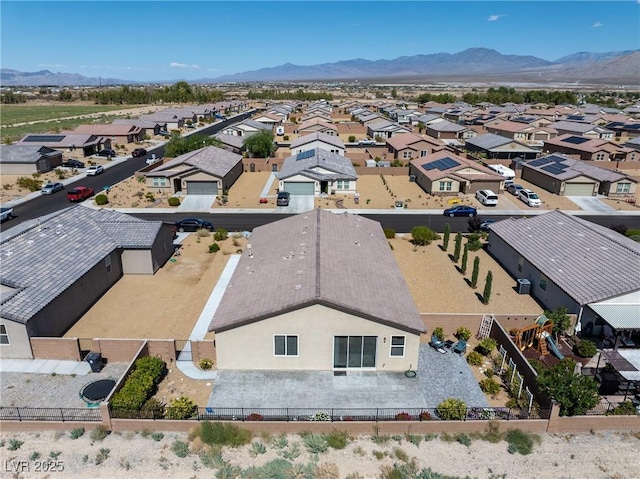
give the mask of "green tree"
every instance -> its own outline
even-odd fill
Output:
[[[273,131],[262,131],[248,137],[244,142],[245,149],[249,152],[252,157],[265,158],[269,158],[275,150]]]
[[[539,389],[555,400],[560,404],[560,416],[566,416],[583,415],[597,404],[599,399],[597,382],[592,377],[574,374],[576,362],[572,359],[566,357],[553,367],[542,370],[538,377],[537,381]]]
[[[486,276],[485,285],[483,293],[483,302],[484,304],[488,304],[490,300],[491,295],[492,283],[492,271],[488,271]]]
[[[552,311],[548,310],[544,310],[544,314],[549,320],[553,321],[553,332],[557,340],[559,335],[564,333],[570,326],[571,322],[571,318],[567,314],[567,308],[563,307],[560,307]]]
[[[449,223],[447,223],[444,228],[442,248],[445,252],[448,248],[448,241],[449,243],[451,229]]]
[[[453,258],[454,262],[458,262],[460,258],[461,247],[462,243],[462,236],[461,232],[457,232],[455,239],[455,244]]]
[[[461,274],[465,274],[467,269],[468,255],[469,247],[468,249],[468,244],[467,242],[464,246],[461,264],[460,270],[461,269]]]
[[[434,240],[438,238],[437,234],[426,226],[417,226],[412,228],[411,232],[412,240],[413,244],[419,246],[429,245]]]
[[[479,274],[479,268],[480,260],[479,256],[475,256],[471,280],[471,285],[474,290],[477,286],[477,282]]]
[[[174,158],[183,154],[208,146],[213,146],[220,147],[222,142],[212,137],[201,135],[192,135],[185,137],[181,137],[179,133],[173,133],[165,148],[165,155],[168,157]]]

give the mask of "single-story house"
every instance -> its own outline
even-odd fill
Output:
[[[503,188],[504,177],[477,162],[459,156],[447,150],[441,150],[421,158],[413,159],[409,164],[409,175],[413,175],[417,184],[427,193],[443,195],[457,195],[459,192],[469,194],[485,188],[499,193]]]
[[[588,123],[584,123],[572,121],[560,121],[558,122],[552,123],[548,126],[557,131],[559,136],[566,135],[574,135],[582,137],[599,139],[604,140],[614,140],[614,133],[612,130]]]
[[[220,141],[222,147],[227,150],[237,154],[241,154],[245,150],[244,143],[251,134],[247,134],[243,136],[239,136],[220,133],[217,133],[212,136],[216,139]]]
[[[343,156],[318,147],[286,158],[283,162],[281,172],[277,175],[280,191],[286,191],[293,195],[314,195],[334,193],[351,194],[356,194],[358,176],[350,160]]]
[[[565,196],[590,196],[598,194],[615,197],[634,197],[637,189],[637,181],[621,173],[603,168],[589,162],[571,158],[560,154],[552,154],[543,157],[521,163],[522,169],[522,179],[553,193]]]
[[[469,127],[454,123],[444,119],[438,119],[430,122],[426,124],[426,134],[432,138],[441,139],[467,139],[477,136],[477,132]]]
[[[625,141],[624,140],[635,138],[640,138],[640,121],[614,121],[606,124],[606,128],[614,132],[615,138]]]
[[[268,113],[261,113],[252,118],[255,121],[269,125],[273,126],[282,124],[283,117]]]
[[[68,132],[62,132],[58,134],[28,134],[15,144],[22,145],[36,145],[45,146],[63,152],[74,152],[79,149],[85,157],[90,156],[102,150],[111,148],[111,140],[103,137],[92,134],[84,134]]]
[[[84,125],[79,125],[70,133],[77,134],[91,134],[108,138],[110,138],[113,144],[128,144],[142,141],[144,138],[144,131],[141,127],[133,125],[96,124],[86,124]]]
[[[186,107],[184,108],[170,108],[159,112],[165,115],[170,115],[172,114],[181,119],[186,123],[198,123],[198,116],[191,107]]]
[[[166,131],[167,129],[166,123],[160,123],[148,121],[137,119],[117,119],[112,122],[112,125],[130,125],[138,127],[142,129],[142,133],[143,137],[147,135],[152,136],[159,135],[161,131]]]
[[[294,155],[315,149],[322,149],[336,154],[342,156],[345,154],[345,148],[344,143],[338,136],[332,136],[322,133],[317,132],[298,137],[292,141],[290,147],[291,153]]]
[[[531,146],[543,147],[544,141],[557,136],[557,132],[551,128],[545,127],[539,127],[529,124],[523,122],[498,120],[498,121],[486,124],[485,127],[487,132],[522,142]]]
[[[270,124],[266,124],[255,120],[249,119],[245,119],[245,120],[225,127],[222,131],[223,134],[238,136],[245,136],[248,134],[252,134],[264,131],[272,132],[274,127]]]
[[[560,153],[581,159],[587,161],[635,161],[639,159],[636,150],[630,149],[617,144],[611,141],[569,134],[565,134],[544,142],[544,151],[548,153]]]
[[[530,159],[536,158],[540,151],[510,138],[490,133],[486,133],[466,140],[464,149],[475,155],[482,155],[489,159],[513,159],[517,158]]]
[[[390,138],[395,135],[405,133],[410,133],[412,128],[398,124],[400,123],[390,121],[385,119],[382,119],[377,121],[371,122],[366,124],[367,128],[367,135],[371,138],[375,138],[379,137],[385,139]]]
[[[165,131],[178,130],[184,126],[184,119],[175,114],[169,113],[160,112],[156,112],[148,115],[141,115],[138,119],[149,122],[156,123],[161,125],[165,125]]]
[[[186,153],[166,162],[160,166],[146,173],[146,186],[156,189],[164,189],[172,194],[193,195],[210,195],[215,196],[223,194],[231,187],[243,172],[242,161],[242,156],[222,148],[210,146]]]
[[[413,133],[404,133],[392,137],[386,140],[388,151],[392,154],[394,159],[407,160],[426,157],[427,155],[445,148],[444,145],[432,139],[422,137]]]
[[[12,144],[10,145],[0,145],[0,166],[3,174],[8,175],[31,175],[37,173],[45,173],[60,166],[63,160],[62,152],[45,146],[25,144]]]
[[[547,127],[553,122],[547,118],[535,116],[520,115],[510,116],[509,121],[511,122],[522,123],[538,128],[542,128]]]
[[[307,120],[300,124],[294,132],[301,135],[304,135],[318,132],[330,136],[338,136],[338,130],[337,126],[322,119],[318,118],[313,118],[315,119]]]
[[[379,223],[364,217],[348,213],[336,214],[319,208],[255,228],[251,236],[251,247],[243,253],[209,326],[209,331],[215,331],[217,369],[338,371],[345,375],[352,371],[376,371],[401,372],[417,368],[420,335],[425,332],[424,324]]]
[[[5,358],[33,358],[30,337],[56,337],[62,335],[103,295],[125,274],[153,274],[173,255],[173,234],[169,225],[159,221],[148,221],[107,209],[92,209],[77,205],[58,212],[30,225],[17,225],[15,234],[10,230],[4,231],[0,247],[2,270],[0,277],[0,324],[2,332],[0,336],[0,357]]]
[[[640,329],[640,281],[638,272],[640,263],[640,244],[608,228],[557,210],[527,218],[509,218],[490,225],[488,251],[514,278],[526,280],[530,282],[530,293],[549,311],[565,306],[569,314],[577,314],[581,329],[598,335],[602,329],[602,323],[598,324],[594,312],[587,312],[593,305],[605,302],[631,305],[614,314],[627,314],[626,320]]]

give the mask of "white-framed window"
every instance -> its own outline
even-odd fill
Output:
[[[410,151],[404,151],[403,154],[403,158],[406,159],[410,159],[412,156],[412,152]]]
[[[336,184],[336,188],[339,190],[346,190],[350,188],[350,181],[348,180],[337,180]]]
[[[539,280],[539,287],[544,291],[546,291],[547,290],[548,280],[546,276],[542,275],[541,276]]]
[[[10,344],[9,337],[6,327],[3,323],[1,326],[0,324],[0,345],[8,345]]]
[[[596,160],[599,161],[604,161],[606,157],[605,153],[597,153],[596,156]]]
[[[390,356],[395,357],[404,357],[405,353],[405,349],[406,337],[404,336],[391,336],[390,352]]]
[[[420,157],[426,157],[428,153],[427,150],[421,150],[420,153]]]
[[[450,181],[440,181],[439,184],[439,190],[442,191],[452,191],[452,182]]]
[[[112,268],[111,260],[110,256],[108,256],[104,259],[104,262],[106,269],[108,275],[111,272]]]
[[[298,356],[298,335],[274,335],[274,356]]]
[[[518,260],[518,266],[517,268],[518,272],[522,272],[524,264],[524,259],[521,255]]]
[[[622,183],[617,183],[616,188],[616,193],[629,193],[630,191],[630,183],[628,182],[620,182]]]
[[[165,178],[154,178],[156,177],[152,178],[152,183],[153,187],[166,187],[167,185],[167,179]]]

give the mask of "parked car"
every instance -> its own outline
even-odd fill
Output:
[[[104,149],[97,153],[98,156],[107,157],[116,157],[117,155],[116,151],[112,149]]]
[[[175,223],[175,227],[178,232],[194,232],[200,229],[206,229],[212,232],[214,228],[212,223],[201,219],[195,218],[187,218],[182,220]]]
[[[508,192],[515,196],[518,196],[519,191],[523,189],[523,186],[519,184],[513,183],[509,185],[506,188]]]
[[[47,194],[45,195],[56,193],[54,192],[60,191],[64,189],[64,185],[61,183],[57,182],[55,183],[50,183],[43,186],[41,190],[41,194]]]
[[[73,159],[69,159],[69,160],[62,162],[61,166],[63,167],[74,168],[84,168],[85,164],[82,162],[78,160]]]
[[[504,183],[504,189],[506,190],[508,187],[509,186],[515,182],[512,180],[505,180]]]
[[[519,199],[531,207],[537,207],[541,206],[541,201],[536,193],[529,189],[521,189],[518,194]]]
[[[88,168],[87,168],[85,172],[87,176],[95,176],[103,173],[104,172],[104,168],[100,165],[93,165]]]
[[[67,193],[67,199],[72,202],[77,202],[82,201],[94,195],[94,191],[91,188],[83,186],[77,186]]]
[[[285,191],[281,192],[278,192],[277,199],[277,206],[288,206],[290,201],[290,193]]]
[[[482,204],[488,206],[496,206],[498,203],[498,196],[491,190],[478,190],[475,195],[477,200]]]
[[[132,157],[139,157],[147,155],[147,150],[143,148],[137,148],[132,151]]]
[[[151,165],[162,161],[162,158],[158,158],[155,154],[153,154],[148,158],[146,159],[146,163],[147,165]]]
[[[481,222],[479,227],[480,231],[484,232],[488,232],[489,230],[489,226],[494,223],[495,223],[495,220],[488,219]]]
[[[477,210],[472,207],[464,205],[460,205],[450,208],[444,210],[444,216],[455,217],[467,216],[471,217],[475,217],[477,214]]]
[[[12,207],[0,207],[0,221],[11,220],[14,216],[14,211]]]
[[[360,145],[376,145],[376,141],[373,139],[362,139],[358,141],[359,146]]]

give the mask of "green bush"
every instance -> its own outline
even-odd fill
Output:
[[[467,361],[470,365],[474,366],[478,366],[482,365],[484,358],[481,354],[476,351],[472,351],[467,357]]]
[[[485,338],[476,346],[475,350],[484,356],[488,355],[496,349],[497,345],[497,341],[492,338]]]
[[[490,395],[495,397],[499,393],[501,389],[500,384],[492,378],[488,378],[480,381],[480,387],[482,391]]]
[[[472,334],[470,330],[464,326],[460,326],[456,331],[455,335],[458,339],[462,340],[467,341],[471,338]]]
[[[211,359],[207,358],[203,358],[199,360],[199,365],[201,369],[206,370],[210,370],[213,366],[213,362]]]
[[[172,452],[177,456],[181,458],[186,458],[189,453],[189,447],[188,443],[180,440],[175,440],[172,445]]]
[[[628,400],[621,403],[613,410],[612,415],[637,415],[638,411],[635,405],[630,401]]]
[[[594,356],[597,352],[597,346],[591,341],[584,339],[579,341],[575,347],[575,351],[578,356],[585,358],[590,358]]]
[[[356,141],[356,137],[354,135],[350,135],[348,138],[348,142],[350,143],[354,143]]]
[[[492,378],[495,374],[495,373],[494,369],[490,368],[488,368],[484,371],[484,375],[489,378]]]
[[[327,450],[328,446],[327,442],[324,436],[317,434],[309,434],[303,438],[304,445],[311,454],[315,454],[324,452]]]
[[[140,371],[146,373],[150,375],[154,383],[157,384],[163,379],[167,372],[166,363],[161,359],[157,357],[150,356],[146,356],[138,359],[135,363],[135,370]]]
[[[440,238],[438,234],[426,226],[417,226],[413,227],[411,231],[412,241],[414,245],[422,246],[431,244],[431,242]]]
[[[459,399],[455,398],[447,398],[440,403],[436,408],[436,412],[441,420],[464,420],[466,413],[467,407],[465,402]]]
[[[344,449],[347,445],[349,441],[348,438],[348,432],[344,431],[333,430],[332,432],[325,435],[325,438],[328,446],[334,449]]]
[[[481,249],[482,248],[482,244],[480,240],[481,236],[479,233],[470,233],[467,237],[467,243],[469,251],[477,251]]]
[[[433,332],[433,336],[434,334],[436,336],[438,340],[443,341],[445,338],[444,332],[442,327],[436,327]]]
[[[152,397],[145,402],[141,410],[145,413],[145,418],[152,419],[161,419],[164,417],[165,409],[164,405],[157,399]]]
[[[389,239],[395,238],[396,234],[396,232],[394,229],[388,228],[384,228],[383,230],[386,238]]]
[[[215,230],[214,235],[214,240],[217,241],[223,241],[227,239],[228,237],[228,231],[222,228],[219,228]]]
[[[176,207],[180,205],[180,199],[176,197],[170,197],[168,200],[168,202],[169,206]]]
[[[109,203],[109,201],[107,195],[103,194],[99,194],[95,197],[95,201],[97,205],[104,205]]]
[[[546,367],[540,360],[533,358],[529,359],[528,360],[529,364],[531,365],[536,372],[536,373],[540,374]]]
[[[220,249],[220,247],[217,242],[216,244],[215,242],[210,245],[209,246],[209,253],[215,253],[219,251]]]
[[[536,436],[518,429],[509,430],[506,435],[506,440],[509,444],[509,452],[513,453],[517,452],[523,455],[527,455],[531,453],[535,442],[539,442],[539,438]]]
[[[147,401],[155,392],[158,384],[166,373],[166,364],[160,358],[152,357],[145,357],[137,360],[134,365],[134,369],[125,382],[122,388],[114,394],[111,400],[111,406],[117,416],[122,417],[123,411],[127,411],[131,412],[140,410]]]
[[[106,427],[102,425],[99,425],[91,431],[90,436],[91,440],[95,442],[104,440],[108,435],[109,431]]]
[[[180,397],[172,400],[169,406],[166,410],[165,418],[169,419],[182,420],[191,418],[196,413],[197,408],[193,401],[185,396]]]
[[[70,435],[71,439],[77,439],[81,437],[85,434],[85,428],[83,427],[78,427],[80,428],[75,428],[70,431]]]
[[[233,424],[207,421],[203,421],[199,427],[195,430],[195,435],[201,439],[203,443],[210,445],[224,445],[234,447],[238,447],[247,444],[251,441],[252,436],[250,431],[238,427]]]
[[[27,189],[32,192],[39,191],[42,186],[43,181],[32,178],[24,177],[19,177],[16,182],[19,187]]]

